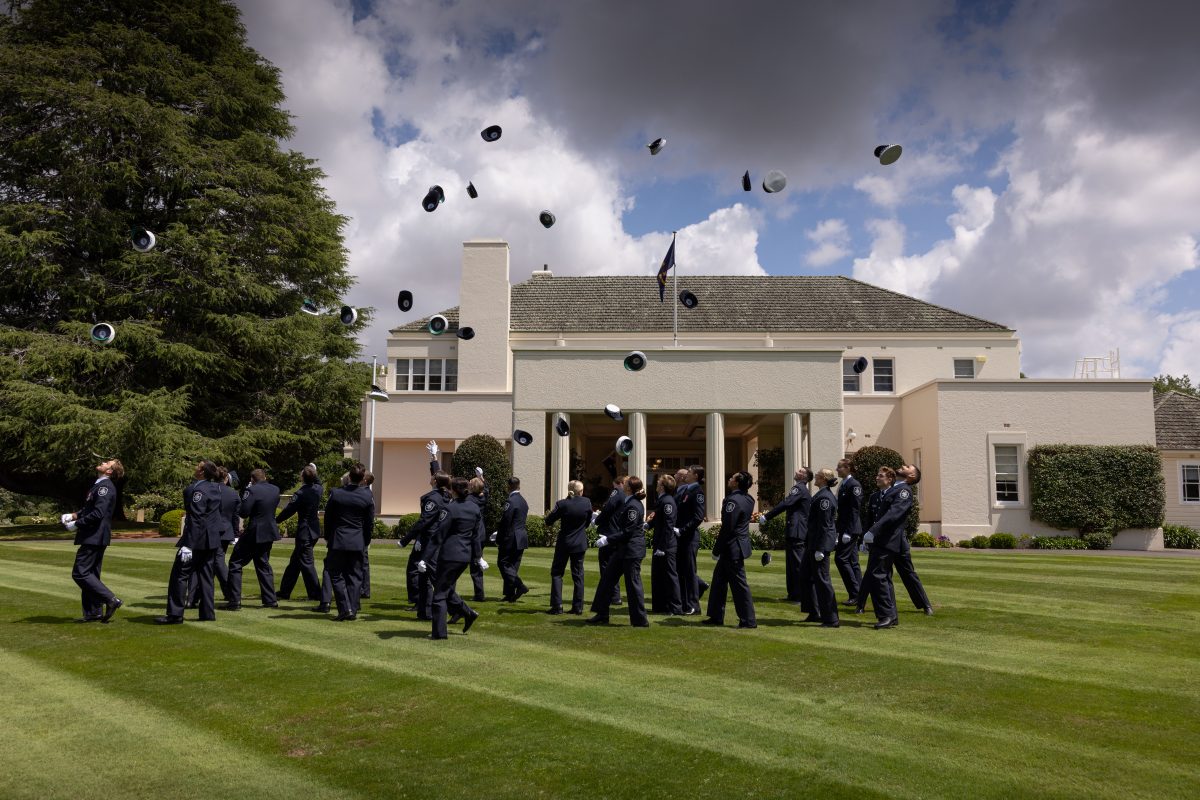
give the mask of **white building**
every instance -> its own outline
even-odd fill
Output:
[[[381,515],[412,512],[429,479],[424,444],[434,438],[448,455],[466,436],[485,432],[507,444],[533,514],[565,495],[571,450],[583,458],[586,476],[607,485],[606,459],[619,435],[631,436],[635,450],[618,469],[647,479],[692,462],[706,466],[710,519],[717,519],[723,476],[742,468],[753,473],[752,456],[758,448],[783,447],[788,484],[795,466],[829,467],[866,444],[891,447],[922,468],[921,512],[930,530],[956,539],[997,531],[1038,534],[1051,532],[1030,520],[1025,452],[1040,443],[1149,444],[1156,442],[1152,384],[1149,380],[1036,380],[1020,378],[1020,342],[1013,329],[841,276],[681,276],[679,285],[699,298],[696,309],[678,308],[678,345],[672,340],[673,297],[660,304],[655,276],[556,277],[542,269],[513,286],[507,242],[481,239],[464,243],[460,307],[446,310],[450,332],[433,337],[422,319],[393,329],[389,338],[386,386],[391,402],[377,404],[375,467]],[[637,373],[623,369],[623,356],[634,348],[646,353],[649,365]],[[534,434],[532,446],[511,447],[514,427]],[[551,426],[559,413],[570,422],[570,437],[558,437]],[[623,408],[625,421],[615,423],[602,413],[608,402]],[[460,322],[477,333],[469,342],[454,337]],[[862,355],[871,367],[857,376],[850,367]],[[362,442],[368,441],[370,410],[364,402]]]

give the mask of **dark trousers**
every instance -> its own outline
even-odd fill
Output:
[[[182,617],[188,597],[189,580],[195,575],[197,590],[197,597],[199,605],[199,620],[215,620],[215,610],[213,576],[214,562],[217,552],[216,548],[204,550],[193,550],[192,558],[188,563],[184,563],[177,552],[169,578],[167,612],[169,617]]]
[[[427,570],[423,573],[419,573],[417,609],[417,618],[421,620],[428,620],[432,618],[433,597],[436,587],[437,562],[427,561]]]
[[[932,606],[930,602],[913,564],[910,552],[903,552],[895,557],[894,563],[895,569],[905,587],[912,602],[916,608],[921,610]]]
[[[839,541],[835,551],[835,561],[849,599],[857,599],[859,592],[859,588],[862,581],[862,574],[860,570],[857,548],[857,537],[852,536],[852,542],[841,544],[839,533]]]
[[[323,568],[321,584],[321,595],[320,604],[327,609],[333,601],[333,592],[331,579],[328,566],[328,552],[323,562]]]
[[[472,611],[462,600],[456,590],[456,582],[469,565],[465,562],[439,562],[433,581],[434,588],[432,596],[432,639],[447,639],[447,614],[468,614]]]
[[[734,558],[727,554],[722,554],[714,569],[708,605],[708,617],[719,623],[724,622],[727,589],[732,592],[736,612],[740,623],[756,626],[755,611],[745,572],[744,559]]]
[[[610,557],[593,599],[592,610],[598,618],[608,619],[612,600],[613,587],[623,576],[625,580],[626,600],[631,626],[645,626],[649,624],[645,609],[643,588],[641,578],[641,559],[626,559],[618,552],[613,552]]]
[[[562,611],[563,578],[568,560],[570,564],[573,584],[572,610],[577,613],[582,612],[584,601],[584,561],[585,551],[570,553],[556,547],[550,571],[551,581],[550,610],[555,611]]]
[[[263,605],[269,606],[277,603],[270,557],[273,542],[258,543],[249,540],[243,536],[235,546],[229,562],[229,602],[234,605],[240,605],[242,592],[242,571],[245,565],[253,563],[260,587],[260,600]]]
[[[349,550],[330,550],[325,560],[325,565],[329,572],[331,586],[340,616],[358,614],[363,578],[363,551]]]
[[[603,581],[606,570],[612,554],[612,546],[605,546],[598,548],[598,568],[601,581]],[[621,605],[620,580],[619,576],[612,585],[610,601],[610,605]]]
[[[473,599],[478,602],[482,602],[486,600],[484,585],[484,570],[475,562],[471,562],[469,570],[473,586]]]
[[[659,613],[682,614],[679,573],[677,567],[677,550],[665,551],[664,555],[652,557],[651,571],[652,585],[652,611]]]
[[[820,615],[822,623],[838,622],[837,602],[835,592],[830,575],[830,554],[826,553],[826,557],[819,561],[815,560],[815,555],[809,555],[810,566],[809,571],[812,577],[814,612]]]
[[[369,555],[369,542],[362,552],[362,574],[360,596],[367,599],[371,598],[371,585]]]
[[[421,553],[415,549],[417,543],[415,539],[412,544],[406,566],[406,589],[408,602],[413,605],[417,604],[419,596],[420,573],[417,566],[422,559]]]
[[[115,596],[103,583],[100,578],[104,554],[106,547],[94,545],[80,545],[77,551],[71,579],[80,587],[83,617],[102,617],[104,603]]]
[[[228,568],[225,557],[230,542],[221,540],[219,549],[213,551],[213,560],[214,576],[221,589],[223,598],[228,602],[230,595],[228,575]],[[188,584],[187,604],[189,608],[198,606],[199,586],[197,577],[198,572],[194,569]]]
[[[512,600],[518,591],[528,590],[518,574],[523,556],[524,550],[505,549],[500,551],[498,560],[501,574],[503,578],[503,595],[506,600]]]
[[[708,589],[708,584],[699,577],[697,559],[700,543],[698,530],[690,539],[680,539],[677,551],[677,570],[679,578],[681,605],[685,612],[694,609],[698,612],[700,608],[700,598],[704,591]]]
[[[298,579],[302,577],[309,600],[319,600],[321,595],[320,581],[316,573],[313,552],[315,541],[304,541],[297,539],[288,564],[282,576],[278,592],[278,596],[289,600]]]
[[[794,602],[801,601],[803,610],[808,611],[808,587],[812,582],[805,580],[806,569],[804,564],[805,550],[805,541],[790,538],[786,540],[785,565],[785,576],[787,591],[787,600]]]
[[[897,617],[894,590],[891,574],[895,554],[882,548],[872,547],[869,552],[868,559],[858,598],[858,610],[865,609],[866,598],[870,597],[877,618],[881,621]]]

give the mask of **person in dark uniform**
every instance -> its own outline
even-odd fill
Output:
[[[837,492],[838,508],[836,526],[838,541],[836,548],[835,562],[848,596],[843,605],[856,606],[862,577],[859,564],[858,549],[862,531],[861,520],[862,486],[852,475],[853,465],[848,459],[841,459],[837,466],[837,474],[842,480]]]
[[[560,522],[560,532],[556,540],[554,556],[550,570],[551,582],[550,608],[547,613],[554,615],[562,614],[562,585],[566,567],[569,561],[573,582],[573,595],[570,614],[582,614],[584,601],[584,557],[588,548],[587,529],[592,518],[591,502],[583,495],[583,483],[577,480],[568,482],[568,497],[558,501],[545,519],[546,527]]]
[[[319,482],[315,465],[309,463],[301,473],[302,485],[285,508],[275,517],[276,524],[282,523],[293,515],[297,516],[294,550],[283,574],[277,595],[279,599],[289,600],[298,579],[302,577],[309,600],[321,601],[321,586],[315,568],[313,549],[321,534],[319,514],[320,503],[323,496],[323,487]]]
[[[801,603],[802,611],[812,612],[810,601],[811,581],[801,577],[808,578],[804,564],[810,512],[811,496],[808,486],[810,476],[807,467],[799,467],[794,474],[794,485],[785,497],[769,511],[759,516],[759,525],[764,525],[779,514],[785,514],[786,550],[785,575],[788,601]]]
[[[432,602],[432,587],[427,591],[427,595],[422,595],[422,586],[427,585],[431,576],[423,577],[417,566],[425,557],[424,550],[440,518],[440,513],[449,501],[450,475],[438,470],[432,473],[429,482],[430,490],[419,498],[420,516],[405,535],[396,542],[400,548],[412,543],[406,571],[406,586],[410,603],[413,609],[418,611],[418,619],[428,618],[429,613],[428,604]]]
[[[658,479],[658,493],[654,510],[649,517],[653,532],[653,551],[651,568],[652,588],[652,612],[673,615],[682,615],[682,605],[677,564],[678,550],[678,508],[675,496],[677,485],[673,476],[665,475]]]
[[[744,629],[757,628],[755,611],[745,572],[745,561],[751,554],[749,526],[753,513],[754,501],[747,493],[754,481],[748,472],[740,471],[731,476],[727,484],[730,493],[723,500],[721,529],[712,552],[717,561],[714,570],[707,617],[701,624],[724,625],[727,589],[731,590],[739,622],[738,627]]]
[[[476,476],[468,481],[469,499],[476,503],[480,509],[481,515],[485,514],[490,492],[483,475],[483,470],[479,467],[475,467]],[[473,589],[473,601],[482,602],[486,601],[484,578],[483,570],[478,561],[472,561],[469,566]],[[484,534],[480,542],[481,547],[486,543],[486,528],[484,528]]]
[[[362,584],[360,592],[360,597],[368,600],[371,596],[371,573],[369,559],[369,549],[373,536],[374,531],[372,531],[372,537],[369,537],[363,551],[362,580]],[[360,486],[368,491],[373,497],[373,485],[375,477],[371,471],[367,470],[364,474]]]
[[[609,561],[595,593],[592,605],[593,616],[586,622],[593,625],[608,625],[612,594],[612,584],[624,577],[628,610],[631,627],[648,627],[649,623],[645,610],[643,589],[641,579],[641,562],[645,559],[644,506],[645,493],[641,479],[635,476],[628,476],[623,485],[624,502],[615,515],[616,532],[610,537],[603,535],[597,540],[597,546],[611,546]]]
[[[818,490],[811,500],[805,558],[809,563],[807,571],[812,577],[813,597],[813,612],[806,618],[806,622],[822,622],[822,627],[833,628],[840,627],[835,592],[830,578],[829,563],[837,541],[835,517],[837,508],[837,500],[830,488],[837,485],[837,477],[833,470],[827,468],[817,471],[814,477],[814,483]]]
[[[332,491],[326,505],[324,523],[324,536],[327,546],[326,567],[329,572],[331,585],[338,609],[337,621],[356,620],[359,609],[363,575],[362,570],[363,553],[371,539],[374,523],[374,499],[369,490],[360,485],[367,470],[361,463],[354,463],[348,474],[348,484]]]
[[[124,477],[124,467],[118,459],[105,460],[96,466],[97,478],[87,495],[82,509],[76,513],[64,515],[62,520],[69,530],[75,530],[74,545],[78,547],[71,577],[81,590],[82,617],[77,622],[109,622],[114,614],[124,603],[100,580],[105,549],[111,544],[111,519],[115,508],[117,493],[115,482]]]
[[[870,594],[878,621],[874,626],[878,629],[896,627],[898,620],[891,571],[895,559],[902,550],[907,518],[912,506],[912,491],[905,483],[893,487],[894,472],[890,468],[880,467],[879,474],[887,487],[882,490],[878,516],[864,535],[864,542],[871,546],[868,575],[863,581],[870,584]],[[860,608],[863,601],[860,597]]]
[[[498,560],[504,583],[504,601],[515,602],[529,590],[518,574],[524,551],[528,546],[526,523],[528,512],[528,505],[520,493],[520,480],[516,476],[509,478],[508,485],[510,494],[504,505],[498,531],[492,535],[500,552]]]
[[[875,480],[877,488],[868,498],[862,524],[862,529],[867,530],[882,515],[883,496],[884,492],[894,480],[894,471],[889,467],[883,467],[876,473]],[[868,545],[868,558],[866,566],[863,570],[858,593],[856,599],[855,615],[864,613],[866,603],[874,589],[875,579],[873,575],[878,557],[873,560],[871,554],[871,549]]]
[[[693,465],[688,468],[687,484],[677,498],[677,512],[679,529],[677,557],[677,569],[679,576],[682,611],[684,615],[700,614],[700,601],[710,586],[699,577],[697,561],[701,538],[700,529],[706,517],[706,499],[704,491],[705,469],[699,465]]]
[[[208,460],[198,463],[195,474],[196,479],[184,492],[185,517],[183,531],[177,543],[177,556],[173,563],[169,581],[166,615],[155,619],[158,624],[182,624],[187,599],[189,580],[194,572],[196,577],[200,621],[215,621],[213,575],[214,563],[225,525],[221,512],[222,496],[218,467]]]
[[[423,560],[417,563],[422,573],[434,571],[431,639],[442,640],[447,639],[447,613],[452,614],[451,620],[464,619],[463,634],[467,633],[479,615],[462,600],[456,590],[457,580],[470,563],[476,563],[484,570],[487,565],[481,554],[481,543],[484,530],[481,510],[478,504],[470,500],[469,483],[465,478],[454,478],[451,483],[453,498],[439,513],[439,519],[427,548],[430,561]]]
[[[599,535],[605,537],[606,542],[610,536],[617,534],[618,522],[615,517],[625,501],[624,484],[628,477],[624,475],[619,475],[613,478],[612,489],[595,520]],[[612,550],[612,545],[606,545],[598,549],[598,568],[600,580],[603,581]],[[612,595],[610,599],[610,605],[618,606],[622,604],[620,590],[620,581],[612,582]]]
[[[238,514],[240,509],[240,497],[235,487],[237,473],[218,465],[218,482],[221,488],[222,497],[221,514],[222,528],[220,546],[214,556],[214,576],[221,589],[223,599],[228,603],[231,593],[229,583],[226,553],[230,545],[240,536],[241,524]],[[199,593],[198,570],[193,570],[189,579],[187,608],[199,608]]]
[[[261,469],[255,469],[251,474],[251,483],[242,495],[240,512],[245,521],[242,535],[235,546],[229,564],[229,579],[231,595],[226,608],[233,611],[239,610],[241,606],[242,572],[244,566],[253,562],[260,588],[261,606],[274,608],[278,606],[274,586],[273,571],[270,562],[270,554],[274,542],[281,538],[275,519],[280,493],[278,487],[267,482],[266,473]]]
[[[895,570],[900,577],[914,606],[929,616],[933,615],[932,605],[912,562],[910,542],[907,538],[907,526],[901,538],[902,549],[894,562]],[[914,465],[908,464],[897,470],[898,481],[893,486],[893,492],[900,486],[915,487],[920,481],[920,469]]]

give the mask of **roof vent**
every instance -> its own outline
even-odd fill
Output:
[[[531,273],[533,277],[541,277],[548,278],[553,277],[553,273],[549,269],[548,264],[544,264],[542,270],[535,270]]]

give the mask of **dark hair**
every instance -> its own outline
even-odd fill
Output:
[[[216,464],[208,459],[201,462],[201,467],[205,480],[214,481],[219,479],[219,470]]]
[[[452,488],[453,484],[449,475],[443,471],[438,470],[434,475],[434,481],[436,489],[444,489],[450,487]]]
[[[629,476],[626,483],[628,487],[633,490],[629,494],[639,500],[643,500],[646,496],[644,489],[644,485],[641,479],[635,476]]]
[[[882,466],[878,468],[877,473],[883,471],[889,480],[894,482],[896,473],[894,469],[888,466]]]
[[[251,478],[252,482],[259,483],[267,481],[267,475],[263,469],[259,468],[252,471],[251,474]]]
[[[517,476],[513,476],[508,479],[508,487],[510,491],[519,490],[520,486],[520,480]]]
[[[673,476],[669,475],[664,475],[659,478],[659,481],[667,492],[673,492],[676,487],[676,482]]]
[[[114,480],[119,480],[123,478],[125,473],[124,467],[121,461],[117,459],[113,459],[111,468],[111,478]]]
[[[802,466],[798,468],[804,470],[805,474],[805,484],[812,482],[814,475],[812,468],[807,466]]]
[[[301,476],[305,485],[314,485],[317,481],[317,474],[316,469],[309,465],[302,470]]]
[[[704,467],[698,464],[688,466],[688,470],[697,476],[698,483],[704,484],[705,480],[705,471]]]
[[[374,481],[374,474],[368,470],[363,473],[362,485],[368,487],[372,485]]]
[[[614,486],[622,486],[628,481],[629,477],[628,475],[619,475],[614,477]]]
[[[350,468],[348,474],[349,482],[352,484],[360,484],[366,471],[366,467],[360,462],[355,462]]]
[[[740,491],[747,491],[753,484],[753,478],[748,472],[740,471],[734,474],[737,486]]]
[[[854,470],[854,463],[852,459],[848,458],[843,458],[839,460],[837,465],[840,466],[845,465],[846,469],[850,470],[852,473]]]
[[[439,473],[440,477],[447,478],[451,490],[457,498],[465,498],[468,494],[469,481],[461,477],[456,477],[451,480],[443,473]]]
[[[229,470],[224,466],[219,465],[217,468],[218,472],[217,480],[220,482],[224,482],[227,478],[229,474]]]
[[[908,481],[908,485],[913,486],[919,484],[921,477],[921,469],[914,464],[910,464],[911,467],[914,473],[912,479]]]

